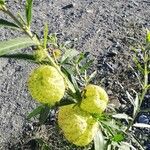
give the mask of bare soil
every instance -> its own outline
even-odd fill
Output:
[[[71,41],[73,47],[80,51],[90,52],[90,56],[95,58],[95,61],[91,70],[97,70],[98,72],[94,82],[98,84],[102,84],[107,90],[111,101],[116,104],[117,107],[120,107],[120,111],[130,113],[132,110],[125,94],[126,89],[129,93],[132,89],[139,90],[139,85],[133,71],[130,69],[129,64],[133,65],[130,53],[130,46],[136,45],[137,41],[143,41],[145,36],[145,29],[150,27],[150,0],[71,0],[61,0],[57,1],[39,0],[34,2],[33,21],[32,26],[33,24],[32,30],[41,37],[43,34],[43,26],[46,21],[49,25],[50,33],[58,33],[58,35],[60,42],[65,41]],[[0,149],[3,150],[11,149],[13,150],[17,149],[16,144],[20,141],[22,136],[27,138],[29,138],[42,132],[42,136],[51,131],[52,135],[50,134],[50,140],[53,150],[61,149],[68,150],[78,149],[66,142],[54,127],[52,123],[39,128],[35,124],[28,121],[26,119],[27,114],[33,110],[38,104],[32,99],[27,90],[26,82],[29,74],[34,67],[35,69],[35,64],[19,60],[0,58]],[[18,31],[13,31],[8,29],[0,28],[0,40],[3,40],[18,36],[22,33]],[[23,8],[24,0],[21,0],[17,2],[13,0],[7,0],[11,10],[15,13],[19,11],[24,15]],[[150,108],[150,93],[148,93],[143,106],[145,108]],[[150,131],[137,131],[141,135],[141,139],[144,139],[143,135],[148,137],[150,135]],[[0,13],[0,18],[10,19],[2,13]],[[32,50],[30,47],[29,49],[21,50],[26,53]],[[31,135],[24,135],[25,131]],[[28,148],[23,149],[33,149],[34,145],[32,148],[28,146]],[[150,113],[145,114],[150,117]],[[147,139],[144,144],[148,144]],[[29,145],[33,145],[32,141]]]

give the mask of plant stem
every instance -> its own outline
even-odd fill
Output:
[[[146,53],[146,50],[144,53],[144,85],[142,86],[143,88],[141,94],[139,98],[139,105],[137,111],[136,111],[132,121],[130,122],[126,130],[126,132],[128,132],[134,123],[135,120],[137,116],[140,111],[140,107],[141,107],[143,101],[148,89],[148,58],[146,57],[148,57]]]
[[[32,33],[29,27],[26,26],[26,24],[22,24],[16,17],[17,16],[14,16],[12,12],[7,9],[5,5],[2,10],[2,11],[10,16],[17,24],[31,39],[32,40],[33,40],[36,46],[41,47],[41,44],[38,38],[34,35]],[[60,68],[55,62],[51,56],[49,54],[46,48],[45,50],[44,48],[42,49],[46,52],[48,60],[49,60],[52,66],[56,68],[59,73],[63,78],[66,84],[70,90],[74,93],[75,93],[75,90],[72,84],[66,76],[62,73]]]

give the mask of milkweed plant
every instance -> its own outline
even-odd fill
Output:
[[[33,70],[29,76],[27,83],[28,90],[33,99],[39,102],[41,104],[26,117],[29,119],[33,117],[38,117],[40,126],[45,123],[51,110],[56,108],[58,109],[57,118],[57,122],[59,129],[67,140],[71,143],[77,146],[82,147],[92,143],[95,150],[113,150],[114,149],[126,150],[135,149],[144,150],[144,148],[132,131],[133,128],[150,128],[150,125],[136,122],[137,115],[141,112],[141,105],[145,96],[150,88],[150,84],[148,84],[148,77],[150,73],[150,31],[147,30],[145,43],[137,48],[133,48],[131,53],[136,70],[134,70],[141,88],[139,92],[134,91],[136,97],[132,97],[127,91],[127,95],[133,108],[133,114],[128,115],[124,113],[118,113],[116,109],[109,104],[111,100],[108,96],[107,92],[103,86],[91,84],[91,82],[96,74],[96,71],[90,74],[86,73],[88,68],[92,63],[92,60],[87,59],[86,53],[80,52],[68,46],[67,43],[62,44],[58,43],[57,34],[49,33],[47,23],[44,27],[43,37],[39,37],[31,31],[31,28],[33,0],[26,0],[25,5],[25,14],[26,18],[20,15],[19,12],[16,16],[10,9],[5,1],[6,0],[0,0],[0,11],[9,16],[12,20],[12,22],[1,18],[0,23],[1,26],[19,30],[21,32],[25,34],[22,36],[4,41],[0,41],[0,57],[19,59],[24,59],[38,64],[38,67]],[[12,52],[23,48],[27,48],[32,46],[33,48],[30,54],[18,53],[13,54]],[[139,52],[142,57],[139,59]]]

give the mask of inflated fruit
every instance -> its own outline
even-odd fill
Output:
[[[59,126],[62,130],[66,139],[70,142],[78,146],[85,146],[89,144],[93,139],[98,129],[98,124],[96,120],[88,113],[82,110],[77,106],[73,104],[65,106],[64,106],[59,109],[58,114],[58,124]]]
[[[93,113],[100,114],[106,109],[108,101],[108,96],[105,90],[99,86],[90,84],[88,85],[87,85],[83,91],[82,96],[82,101],[80,107],[85,111],[90,112],[88,113]]]
[[[55,68],[51,66],[47,65],[43,65],[33,71],[30,76],[28,80],[28,86],[29,92],[30,92],[32,97],[39,102],[43,104],[52,105],[53,105],[57,102],[61,100],[64,95],[65,89],[65,84],[63,78]]]

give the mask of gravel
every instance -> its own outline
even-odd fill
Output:
[[[73,47],[80,51],[89,52],[95,59],[95,64],[93,65],[93,69],[98,71],[96,78],[94,82],[98,84],[102,83],[103,86],[109,91],[109,95],[112,101],[117,105],[121,104],[121,111],[128,112],[133,108],[128,107],[128,109],[124,106],[128,104],[128,101],[124,91],[130,91],[131,88],[138,90],[139,86],[134,74],[129,67],[129,62],[132,66],[132,61],[129,52],[129,47],[135,44],[135,41],[143,41],[145,34],[145,28],[150,28],[150,0],[81,0],[61,0],[59,1],[39,0],[34,2],[33,18],[32,27],[33,32],[37,33],[41,38],[43,34],[43,26],[46,21],[49,25],[49,32],[58,33],[59,41],[71,41]],[[33,101],[27,90],[26,83],[29,74],[33,68],[36,68],[34,63],[11,59],[0,58],[0,149],[7,150],[9,146],[17,142],[22,134],[27,123],[26,116],[29,112],[35,108],[38,104]],[[21,35],[20,31],[15,31],[8,29],[0,28],[0,40],[5,40],[9,38],[16,37]],[[17,2],[13,0],[7,0],[11,10],[16,14],[19,10],[23,15],[23,5],[26,0],[21,0]],[[142,106],[147,109],[150,105],[149,99],[145,98],[145,101]],[[21,50],[26,53],[30,52],[32,48]],[[1,13],[0,14],[1,18],[10,19],[2,13]],[[149,112],[143,115],[149,116]],[[150,95],[148,92],[147,97]],[[21,7],[19,3],[22,3]]]

